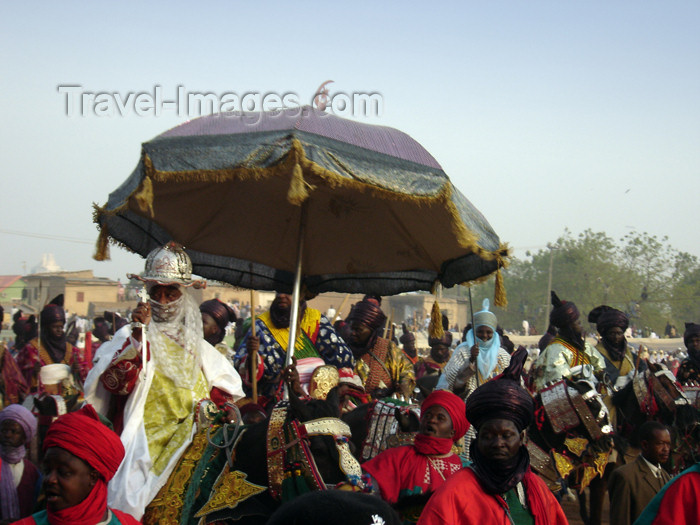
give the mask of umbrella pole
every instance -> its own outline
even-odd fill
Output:
[[[291,366],[294,352],[299,321],[299,311],[302,264],[302,256],[304,245],[304,238],[306,222],[306,205],[302,205],[298,242],[298,249],[292,297],[292,308],[290,322],[288,344],[287,352],[285,362],[285,367]],[[285,399],[288,399],[288,388],[285,383]]]
[[[258,400],[257,385],[257,352],[252,352],[250,356],[251,364],[251,377],[250,377],[252,388],[252,395],[253,403],[257,404]],[[256,334],[255,298],[255,292],[252,288],[250,291],[251,321],[251,333],[254,338]]]
[[[474,317],[473,306],[471,286],[469,286],[468,289],[470,308],[472,331],[474,338],[475,344],[477,344],[476,339],[476,334],[474,322]],[[480,386],[479,375],[478,365],[476,368],[476,374],[477,386]]]

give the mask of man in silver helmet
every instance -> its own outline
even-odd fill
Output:
[[[119,470],[109,485],[109,504],[140,519],[146,507],[166,481],[193,437],[196,408],[201,400],[210,399],[220,406],[243,397],[240,377],[228,360],[204,340],[201,316],[198,303],[188,289],[203,286],[203,282],[191,280],[192,265],[189,257],[179,244],[170,243],[149,253],[143,275],[128,275],[143,282],[148,292],[148,300],[138,303],[132,314],[133,326],[125,326],[116,333],[113,339],[99,348],[95,366],[85,381],[85,399],[112,421],[124,444],[126,455]],[[144,330],[147,343],[143,348]]]

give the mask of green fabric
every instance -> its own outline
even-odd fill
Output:
[[[320,357],[318,350],[317,350],[307,334],[301,329],[299,338],[301,341],[302,348],[298,348],[299,344],[297,343],[296,348],[295,346],[294,356],[298,359],[314,357]]]
[[[526,509],[522,505],[515,489],[512,489],[506,493],[504,498],[508,506],[511,517],[515,525],[534,525],[534,516]]]
[[[192,474],[191,479],[183,499],[184,503],[180,520],[181,524],[190,523],[193,515],[201,509],[208,501],[212,494],[212,490],[226,463],[227,459],[224,449],[220,447],[224,444],[223,427],[219,427],[211,433],[210,439],[213,444],[208,444]]]

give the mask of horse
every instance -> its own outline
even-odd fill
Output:
[[[417,405],[408,405],[390,400],[383,400],[363,404],[341,416],[342,421],[348,424],[352,435],[351,440],[353,453],[360,463],[369,460],[385,449],[395,445],[410,443],[420,427],[420,410]]]
[[[582,494],[591,485],[591,508],[602,508],[600,486],[613,446],[613,430],[607,408],[592,382],[586,379],[575,381],[564,379],[542,389],[535,397],[535,418],[528,431],[529,439],[527,445],[531,458],[531,466],[545,481],[553,492],[560,493],[569,485]],[[580,513],[585,523],[590,523],[585,498],[579,497]]]
[[[337,394],[334,388],[325,400],[300,401],[292,395],[288,403],[277,403],[269,418],[258,423],[243,427],[238,424],[216,423],[209,427],[202,427],[178,463],[165,485],[147,508],[142,520],[144,524],[172,524],[205,523],[231,523],[264,524],[279,505],[294,496],[312,490],[324,490],[349,481],[361,486],[359,463],[351,456],[348,445],[349,427],[340,421]]]
[[[671,372],[661,365],[650,363],[647,370],[637,375],[623,388],[613,394],[613,402],[617,411],[617,446],[623,454],[629,446],[639,448],[638,436],[636,432],[643,423],[651,420],[660,422],[670,428],[673,442],[670,469],[675,474],[697,462],[699,456],[700,430],[698,412],[680,385],[676,383],[675,378]]]

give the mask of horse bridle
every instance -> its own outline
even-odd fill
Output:
[[[304,477],[315,490],[325,490],[329,487],[323,480],[309,447],[309,441],[311,437],[322,436],[330,436],[334,438],[336,448],[339,455],[339,467],[351,485],[362,487],[362,473],[360,465],[352,455],[347,441],[351,436],[350,427],[340,419],[331,417],[315,419],[304,423],[294,420],[287,426],[289,440],[285,434],[284,426],[289,408],[288,402],[281,402],[275,406],[270,417],[267,436],[267,460],[269,491],[274,498],[280,500],[282,493],[282,482],[284,478],[285,460],[288,452],[294,447],[299,448]]]

